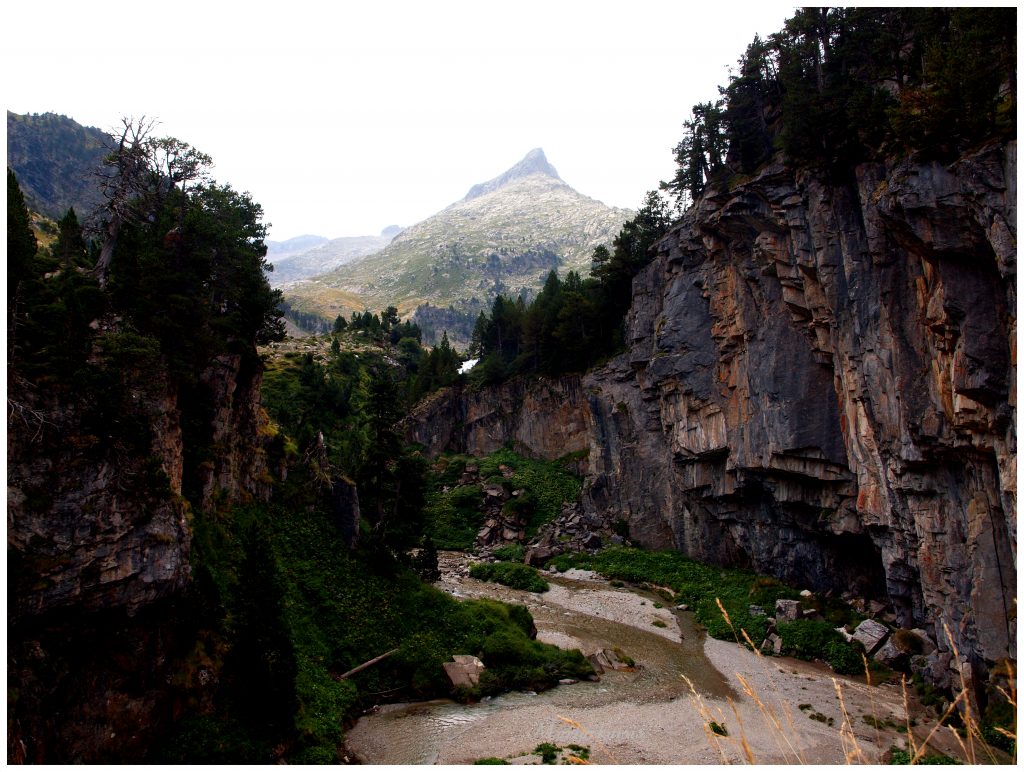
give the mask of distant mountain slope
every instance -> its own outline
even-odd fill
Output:
[[[401,232],[396,226],[391,226],[379,236],[342,237],[330,240],[324,239],[310,245],[304,249],[285,252],[269,251],[268,256],[276,269],[270,275],[271,284],[276,287],[286,283],[304,279],[332,271],[348,263],[379,251],[388,245],[396,232]],[[297,237],[312,239],[321,237]]]
[[[265,240],[267,248],[267,258],[271,263],[276,264],[301,254],[324,244],[330,240],[326,237],[317,235],[306,234],[281,241]]]
[[[100,168],[107,149],[108,135],[100,129],[82,126],[70,118],[52,113],[20,115],[7,111],[7,164],[14,171],[30,208],[55,219],[62,217],[71,206],[75,208],[81,218],[102,203],[102,191],[95,172]]]
[[[316,310],[329,318],[349,311],[353,300],[374,311],[394,304],[405,314],[422,304],[469,309],[485,306],[500,292],[513,295],[537,291],[552,268],[564,274],[573,269],[588,274],[594,247],[609,243],[632,213],[628,210],[609,207],[574,190],[559,178],[540,149],[535,150],[501,176],[472,187],[467,197],[404,231],[380,252],[306,281],[284,284],[286,297],[304,310]]]

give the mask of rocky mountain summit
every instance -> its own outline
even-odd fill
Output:
[[[439,394],[408,423],[407,437],[427,447],[480,455],[509,442],[523,453],[551,459],[587,447],[583,513],[627,525],[630,539],[648,548],[675,549],[701,560],[748,567],[821,592],[852,593],[884,604],[902,628],[923,630],[936,645],[921,673],[946,687],[960,670],[976,680],[1015,652],[1016,441],[1015,437],[1016,143],[989,146],[948,165],[917,158],[859,165],[846,185],[772,163],[743,184],[709,190],[660,243],[657,257],[634,279],[632,308],[627,318],[628,351],[583,377],[508,382],[488,391]]]
[[[515,181],[535,174],[539,174],[561,180],[554,167],[550,164],[541,148],[534,148],[522,160],[500,175],[486,182],[474,185],[462,201],[468,201],[495,191]]]
[[[451,306],[474,315],[501,293],[513,295],[536,292],[552,269],[564,274],[571,270],[588,273],[594,247],[610,243],[632,212],[606,206],[577,192],[560,179],[540,149],[535,149],[508,171],[489,181],[472,187],[466,197],[431,217],[406,229],[381,251],[314,278],[282,284],[287,299],[297,308],[316,310],[328,318],[364,308],[381,309],[393,304],[406,314],[425,303],[444,308]]]

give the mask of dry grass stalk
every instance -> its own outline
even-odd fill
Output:
[[[727,755],[723,749],[721,743],[721,736],[714,732],[711,727],[712,723],[716,721],[714,716],[706,705],[689,677],[681,673],[681,678],[685,681],[690,691],[691,702],[703,720],[703,727],[705,734],[708,738],[710,743],[718,753],[721,759],[721,763],[728,764],[729,760]]]
[[[566,717],[560,716],[556,718],[580,731],[596,744],[607,756],[612,764],[617,765],[621,764],[609,748],[598,739],[578,722]],[[580,760],[574,763],[593,763]]]
[[[727,698],[727,700],[740,728],[739,743],[747,760],[747,763],[752,765],[756,763],[753,751],[746,738],[745,728],[740,714],[735,704],[731,698]]]
[[[859,763],[864,764],[870,763],[858,743],[853,728],[851,719],[847,710],[841,684],[838,679],[832,678],[833,683],[840,706],[843,719],[840,729],[840,737],[845,759],[847,764]]]
[[[745,694],[752,699],[769,727],[781,754],[789,762],[807,763],[801,751],[793,745],[792,739],[797,733],[792,714],[784,702],[780,703],[789,731],[784,728],[783,723],[773,706],[766,704],[747,680],[740,673],[733,673],[743,686]],[[716,597],[716,604],[722,616],[732,631],[737,644],[741,644],[740,635],[764,667],[765,658],[758,645],[756,646],[745,629],[737,631],[720,599]],[[740,743],[751,764],[755,763],[741,720],[735,706],[729,700],[741,728]],[[770,671],[766,667],[765,674],[774,687],[774,680]]]

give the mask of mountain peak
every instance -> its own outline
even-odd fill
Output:
[[[494,191],[516,180],[535,174],[542,174],[559,180],[561,179],[554,167],[550,164],[541,148],[535,148],[528,152],[523,159],[502,174],[486,182],[474,185],[466,195],[464,201],[470,200]]]

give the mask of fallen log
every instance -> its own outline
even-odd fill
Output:
[[[342,674],[333,678],[338,681],[343,680],[364,670],[392,655],[399,651],[398,647],[383,654],[373,658]]]

